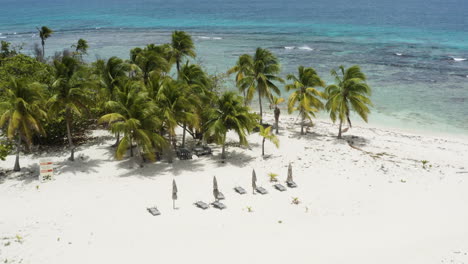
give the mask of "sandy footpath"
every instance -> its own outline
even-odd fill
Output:
[[[230,135],[226,164],[219,161],[220,148],[212,144],[215,155],[184,161],[149,163],[142,168],[133,160],[114,161],[111,145],[115,140],[107,131],[93,130],[93,139],[78,148],[76,162],[67,161],[68,151],[21,156],[22,173],[0,175],[0,263],[54,264],[125,263],[328,263],[390,264],[468,263],[468,140],[460,138],[423,136],[372,128],[354,127],[345,134],[345,140],[336,140],[337,127],[328,122],[317,121],[306,136],[301,136],[294,117],[282,117],[279,150],[266,141],[265,158],[261,157],[261,138],[256,134],[249,136],[250,148],[237,147],[235,135]],[[212,183],[213,176],[217,177],[219,187],[226,197],[226,209],[222,211],[212,208],[203,211],[192,204],[198,200],[213,202]],[[56,163],[56,176],[53,181],[41,183],[37,180],[38,160],[46,156]],[[284,184],[289,162],[298,188],[280,192],[272,188],[267,173],[278,173],[280,182]],[[250,186],[252,169],[256,170],[258,183],[269,191],[268,195],[253,194]],[[178,190],[177,210],[172,209],[171,191],[173,178],[177,180]],[[11,169],[15,157],[9,156],[6,161],[0,161],[0,169]],[[155,204],[161,212],[160,216],[151,216],[145,209]],[[232,190],[237,185],[243,186],[248,193],[241,196]],[[299,198],[300,204],[292,204],[293,198]]]

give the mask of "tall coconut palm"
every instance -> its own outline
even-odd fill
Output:
[[[87,49],[88,51],[89,46],[87,41],[83,39],[79,39],[77,43],[73,45],[72,44],[72,48],[75,48],[75,54],[80,56],[81,60],[82,58],[82,56],[87,54]]]
[[[343,66],[339,66],[338,71],[333,69],[331,73],[335,80],[335,84],[329,85],[326,89],[327,100],[326,109],[330,112],[330,116],[334,123],[338,119],[340,123],[339,128],[338,138],[341,138],[342,134],[342,124],[346,121],[351,128],[350,112],[353,111],[357,113],[364,121],[368,122],[368,116],[372,103],[369,97],[371,94],[371,88],[366,82],[366,76],[361,70],[359,66],[355,65],[347,69]]]
[[[249,108],[243,105],[243,101],[242,98],[233,92],[224,92],[216,103],[216,108],[210,110],[208,122],[205,124],[207,128],[206,131],[207,136],[212,136],[218,144],[222,145],[222,151],[221,158],[225,160],[226,156],[225,152],[226,136],[228,131],[233,130],[238,135],[240,144],[243,145],[248,145],[247,136],[257,124],[257,116],[249,112]]]
[[[130,156],[134,157],[133,144],[135,142],[138,152],[144,161],[145,159],[156,160],[155,149],[162,149],[166,143],[165,138],[155,132],[161,127],[161,121],[155,113],[156,111],[155,105],[149,100],[147,92],[143,90],[144,86],[134,81],[128,81],[128,84],[122,86],[123,88],[116,92],[116,96],[114,101],[108,101],[107,106],[111,113],[102,116],[97,123],[108,123],[113,133],[120,132],[123,136],[118,145],[115,155],[117,159],[121,160],[129,148],[130,150]]]
[[[39,36],[41,40],[42,50],[42,57],[45,58],[45,40],[49,38],[53,34],[53,30],[45,26],[40,27],[42,28],[37,28],[38,32],[39,32]]]
[[[53,95],[48,101],[49,112],[51,116],[63,116],[65,120],[67,129],[67,135],[69,146],[71,153],[69,160],[74,161],[74,157],[75,147],[73,143],[72,131],[73,117],[76,116],[82,116],[87,109],[87,103],[89,100],[89,95],[86,89],[89,83],[87,79],[89,73],[84,71],[76,58],[66,56],[59,60],[54,60],[54,66],[56,73],[55,79],[52,85],[52,89]]]
[[[132,55],[135,56],[134,62],[140,69],[142,73],[145,84],[147,84],[149,80],[151,75],[155,74],[160,75],[169,71],[169,62],[164,58],[164,54],[161,54],[153,50],[146,48]]]
[[[37,133],[45,136],[45,132],[42,126],[42,123],[47,116],[45,111],[43,110],[44,102],[43,94],[44,90],[42,86],[36,83],[30,84],[23,80],[17,80],[12,78],[2,91],[2,95],[3,99],[0,103],[0,128],[6,127],[6,134],[9,139],[16,139],[16,157],[14,167],[14,171],[20,171],[21,167],[20,168],[19,158],[22,141],[28,144],[31,144],[33,134]]]
[[[244,54],[239,57],[239,58],[235,66],[228,70],[227,73],[229,75],[236,73],[235,79],[236,83],[236,85],[244,97],[244,104],[247,105],[247,95],[248,89],[252,86],[247,83],[243,81],[246,76],[252,76],[253,74],[253,57],[248,54]],[[249,91],[251,92],[255,91],[253,89]],[[252,94],[249,96],[251,97],[254,95]]]
[[[265,128],[264,126],[260,125],[259,128],[260,129],[259,134],[262,138],[263,136],[262,145],[262,156],[264,156],[264,149],[265,141],[268,140],[274,144],[278,149],[279,145],[279,140],[272,132],[272,128],[273,127],[269,126]]]
[[[210,106],[213,95],[209,88],[211,84],[210,80],[208,76],[199,65],[191,64],[187,63],[182,67],[180,75],[180,80],[186,84],[187,89],[185,91],[190,105],[187,105],[189,111],[193,111],[197,116],[199,120],[200,120],[206,108]],[[187,123],[183,123],[182,147],[186,146],[185,145],[185,139],[187,128]],[[194,132],[188,131],[194,136]],[[189,126],[189,130],[193,128]]]
[[[246,90],[246,98],[249,103],[252,100],[254,93],[257,92],[259,101],[260,113],[260,124],[262,124],[262,117],[263,113],[262,102],[262,98],[271,99],[273,92],[279,95],[281,90],[276,86],[275,82],[279,82],[284,83],[283,79],[277,76],[280,71],[280,65],[276,56],[267,49],[257,48],[253,60],[253,66],[252,70],[244,76],[240,82],[241,87]]]
[[[302,66],[298,66],[298,77],[290,73],[287,77],[292,83],[285,86],[287,91],[293,90],[294,91],[290,96],[288,102],[288,112],[291,113],[298,110],[301,117],[301,135],[304,135],[304,123],[306,119],[311,120],[312,117],[316,117],[314,113],[324,108],[324,104],[320,101],[320,97],[324,97],[323,93],[315,89],[314,87],[324,87],[325,85],[324,81],[319,77],[316,71],[312,68],[306,68]]]
[[[279,119],[281,112],[279,105],[284,102],[284,98],[273,96],[274,97],[271,100],[270,110],[272,108],[274,108],[274,112],[275,124],[276,134],[280,133],[279,132]]]
[[[188,56],[193,58],[196,57],[195,47],[192,39],[190,35],[183,31],[174,31],[172,34],[172,39],[171,43],[172,49],[172,56],[175,61],[176,65],[177,72],[179,78],[180,72],[180,68],[181,62],[183,58]]]
[[[160,87],[154,99],[155,104],[158,106],[159,111],[159,115],[163,121],[164,128],[168,131],[170,139],[175,150],[176,147],[176,134],[175,130],[178,125],[189,124],[198,127],[199,122],[199,118],[195,111],[195,102],[197,102],[196,97],[192,96],[187,96],[189,87],[184,83],[180,81],[176,81],[169,78],[166,78]]]

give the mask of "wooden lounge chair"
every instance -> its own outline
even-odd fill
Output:
[[[234,190],[238,193],[242,195],[247,193],[246,192],[245,189],[239,186],[237,187],[234,188]]]
[[[148,212],[152,214],[154,216],[160,215],[161,214],[159,210],[158,211],[157,207],[150,207],[152,208],[147,208]]]
[[[255,191],[261,194],[264,195],[268,193],[266,189],[262,187],[258,187],[254,190],[257,190]]]
[[[213,207],[214,207],[221,210],[226,209],[226,206],[222,203],[217,201],[212,203]]]
[[[297,186],[297,184],[293,181],[287,181],[286,183],[288,187],[292,188],[296,188]]]
[[[221,192],[219,192],[217,196],[217,199],[220,200],[225,200],[225,197],[223,193]]]
[[[197,201],[195,204],[197,207],[202,209],[205,210],[209,208],[208,204],[205,204],[207,203],[201,201]]]
[[[274,187],[276,189],[282,192],[287,190],[286,187],[282,186],[284,185],[279,184],[275,184]]]

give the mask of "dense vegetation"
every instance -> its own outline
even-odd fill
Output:
[[[279,146],[278,140],[273,133],[273,127],[263,123],[263,102],[267,101],[274,110],[276,134],[278,133],[279,105],[286,100],[280,97],[280,85],[286,82],[280,76],[280,64],[276,56],[267,49],[258,48],[253,55],[242,54],[235,66],[224,75],[210,75],[199,65],[191,63],[190,58],[196,58],[195,46],[190,35],[182,31],[173,31],[171,43],[158,45],[150,44],[145,47],[132,49],[128,60],[115,57],[90,63],[83,62],[83,56],[87,54],[88,43],[82,39],[68,49],[46,58],[44,47],[47,39],[53,35],[53,31],[46,27],[38,28],[41,46],[35,49],[35,58],[23,54],[7,42],[2,41],[0,53],[0,124],[1,132],[0,159],[12,151],[16,152],[15,171],[20,170],[19,158],[22,149],[29,150],[31,145],[68,145],[70,153],[69,159],[73,161],[77,141],[81,143],[84,133],[94,125],[102,125],[115,135],[115,157],[122,160],[126,155],[137,156],[142,162],[158,160],[164,156],[170,163],[177,148],[185,146],[187,134],[202,142],[214,142],[222,146],[222,158],[225,158],[226,135],[230,130],[237,134],[241,145],[247,145],[247,135],[258,130],[262,140],[262,156],[266,139]],[[354,111],[366,121],[370,110],[370,88],[365,82],[366,78],[357,65],[347,69],[340,65],[339,71],[331,71],[337,83],[327,86],[314,69],[300,66],[297,75],[288,75],[285,90],[292,92],[287,104],[288,112],[298,112],[301,119],[301,134],[305,134],[304,127],[318,110],[327,110],[332,120],[339,120],[339,137],[341,137],[343,122],[351,126],[350,112]],[[225,91],[223,77],[235,73],[236,84],[242,96],[232,91]],[[259,102],[259,115],[252,112],[249,106],[255,95]],[[181,135],[177,135],[178,128],[182,129]],[[171,75],[173,69],[177,74]],[[317,89],[327,87],[321,91]]]

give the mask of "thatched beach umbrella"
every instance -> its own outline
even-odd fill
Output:
[[[178,189],[177,191],[177,186],[175,180],[176,179],[173,179],[172,190],[173,207],[174,210],[175,208],[175,199],[176,201],[178,197],[177,195]]]
[[[219,191],[216,177],[214,175],[213,182],[213,194],[215,198],[216,201],[218,201],[219,193]]]
[[[255,194],[255,191],[257,187],[256,184],[257,179],[256,174],[254,169],[253,168],[252,177],[252,182],[253,194]]]

